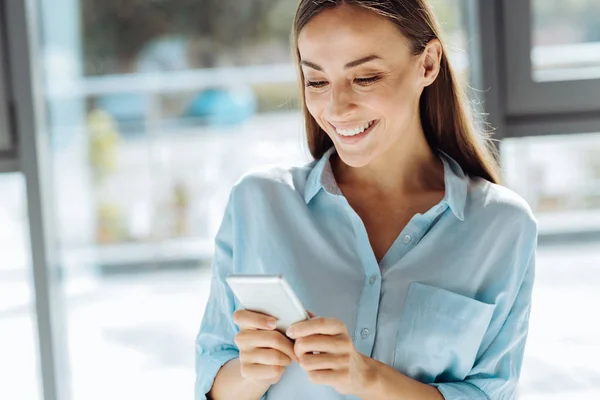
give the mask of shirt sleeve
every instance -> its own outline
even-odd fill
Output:
[[[196,367],[195,400],[207,400],[206,394],[211,389],[217,374],[222,366],[229,361],[239,356],[239,351],[233,340],[239,330],[232,320],[232,316],[235,309],[234,296],[224,279],[233,269],[234,248],[233,199],[233,190],[232,190],[221,225],[215,239],[215,249],[211,267],[212,273],[209,297],[205,309],[198,335],[195,341],[195,361]]]
[[[514,301],[509,313],[498,333],[489,346],[478,359],[465,380],[458,382],[433,383],[429,385],[436,387],[446,400],[511,400],[515,398],[523,360],[524,352],[528,331],[532,292],[535,274],[535,252],[537,245],[537,228],[532,241],[522,256],[522,262],[525,267],[525,272]]]

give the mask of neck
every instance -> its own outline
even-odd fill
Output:
[[[359,187],[363,190],[390,195],[416,195],[424,192],[444,190],[444,169],[442,161],[435,155],[427,143],[422,129],[419,124],[419,129],[413,134],[404,136],[400,139],[383,154],[365,166],[357,168],[346,165],[336,153],[332,158],[332,168],[337,181],[340,187]]]

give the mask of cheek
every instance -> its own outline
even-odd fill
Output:
[[[306,107],[311,115],[316,121],[319,126],[326,132],[328,132],[328,130],[323,124],[321,117],[323,113],[324,106],[317,96],[313,95],[305,94],[305,101]]]
[[[405,114],[411,111],[412,108],[409,99],[404,96],[401,95],[389,98],[386,102],[383,102],[379,105],[382,107],[382,111],[390,118],[399,118]]]
[[[324,96],[322,95],[311,93],[305,93],[305,103],[308,110],[313,117],[320,123],[320,118],[323,114],[324,110],[326,107],[326,102],[323,100]]]
[[[403,120],[408,115],[413,114],[415,107],[415,103],[418,107],[418,99],[415,100],[415,93],[413,93],[411,89],[405,86],[399,86],[387,92],[383,95],[378,97],[377,102],[375,106],[387,117],[385,118],[392,121]]]
[[[410,74],[406,72],[389,81],[389,84],[384,87],[381,97],[385,97],[386,102],[381,104],[386,110],[393,109],[401,112],[408,107],[412,107],[416,95],[415,90],[415,81],[412,79]]]
[[[305,91],[305,99],[307,107],[307,108],[316,110],[320,108],[322,103],[321,96],[318,94],[309,91]]]

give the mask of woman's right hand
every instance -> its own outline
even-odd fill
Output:
[[[240,331],[235,337],[235,343],[239,349],[240,353],[239,357],[242,376],[246,379],[261,384],[275,384],[279,381],[286,367],[294,361],[298,362],[294,349],[293,342],[286,336],[268,325],[269,321],[277,321],[273,317],[263,314],[243,309],[234,312],[233,321],[240,327]]]

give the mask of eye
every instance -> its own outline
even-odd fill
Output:
[[[361,85],[368,85],[373,83],[379,80],[379,77],[377,76],[372,76],[374,77],[364,78],[356,78],[355,81],[356,82]]]
[[[327,84],[327,81],[306,81],[305,86],[308,87],[321,88]]]

